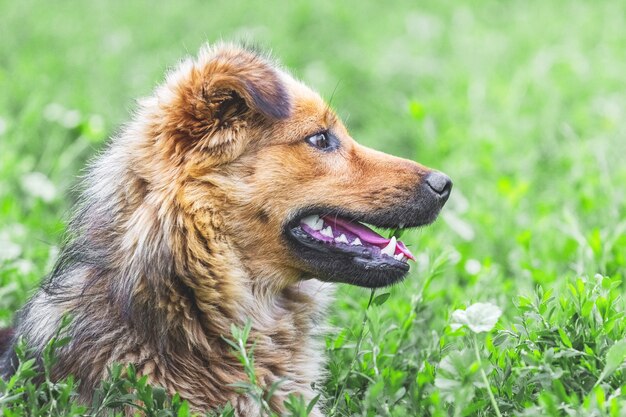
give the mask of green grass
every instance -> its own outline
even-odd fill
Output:
[[[335,416],[480,416],[503,415],[530,416],[620,416],[626,408],[623,342],[626,332],[623,277],[626,271],[626,71],[626,3],[622,1],[496,1],[456,2],[451,0],[399,1],[387,6],[377,2],[291,2],[278,6],[248,2],[179,2],[165,7],[148,1],[123,4],[0,0],[0,325],[7,325],[54,260],[72,201],[70,190],[86,161],[127,120],[135,98],[149,94],[167,68],[208,40],[247,38],[271,49],[287,67],[331,100],[357,140],[372,147],[413,159],[446,172],[454,181],[453,196],[434,226],[402,236],[419,257],[408,279],[367,308],[370,291],[342,286],[328,320],[339,329],[327,338],[329,376],[321,398]],[[451,330],[452,312],[478,302],[491,302],[504,311],[494,330],[476,335],[466,328]],[[0,396],[46,388],[28,387],[28,371],[10,389],[0,385]],[[2,404],[6,416],[20,415],[17,406],[31,407],[18,397]],[[73,381],[40,399],[71,398]],[[178,414],[180,403],[163,399],[162,407]],[[118,380],[118,388],[138,383]]]

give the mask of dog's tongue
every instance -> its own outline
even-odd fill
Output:
[[[363,241],[373,245],[385,247],[390,241],[390,239],[385,238],[361,223],[355,222],[350,222],[341,218],[330,216],[323,216],[324,220],[334,228],[342,228],[347,230],[357,236]],[[408,258],[415,261],[415,257],[406,247],[404,243],[398,240],[396,248]]]

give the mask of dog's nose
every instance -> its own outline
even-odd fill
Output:
[[[450,178],[446,175],[440,172],[434,171],[426,175],[425,181],[429,188],[436,193],[439,197],[445,201],[449,197],[452,186],[452,182]]]

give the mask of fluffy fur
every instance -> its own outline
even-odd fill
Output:
[[[285,379],[270,405],[280,413],[283,399],[293,391],[310,400],[314,395],[311,385],[321,377],[322,347],[320,343],[324,311],[330,299],[333,285],[313,279],[316,274],[288,250],[283,233],[284,225],[301,209],[315,205],[346,205],[359,212],[382,210],[410,193],[409,184],[418,184],[429,170],[417,164],[361,147],[352,140],[337,117],[318,96],[263,55],[230,44],[204,48],[197,58],[182,62],[151,97],[141,100],[133,120],[93,162],[85,179],[81,202],[69,227],[67,242],[52,273],[18,316],[15,334],[23,336],[38,355],[65,313],[72,313],[71,343],[61,350],[54,378],[72,374],[81,380],[80,397],[86,402],[112,362],[135,364],[139,374],[188,400],[195,410],[207,410],[231,401],[241,417],[258,414],[251,400],[238,394],[228,385],[245,379],[244,371],[221,336],[230,334],[230,326],[251,320],[255,362],[260,382],[268,387],[279,379]],[[342,150],[334,155],[321,155],[304,142],[303,137],[331,128],[342,141]],[[15,360],[8,350],[1,365],[5,377],[12,372]],[[322,415],[318,408],[312,415]]]

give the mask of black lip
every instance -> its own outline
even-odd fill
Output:
[[[370,288],[376,288],[391,285],[402,280],[409,271],[409,265],[403,261],[399,261],[387,256],[374,256],[371,250],[366,247],[352,247],[326,244],[319,241],[304,231],[298,225],[287,230],[286,236],[292,250],[307,266],[312,276],[324,281],[345,283]]]
[[[291,216],[284,228],[284,234],[291,250],[306,266],[311,276],[324,281],[345,283],[370,288],[376,288],[391,285],[400,281],[406,276],[410,268],[408,263],[384,256],[376,256],[366,247],[350,247],[346,245],[334,245],[323,243],[311,236],[300,228],[300,220],[309,215],[335,216],[372,225],[376,227],[391,229],[398,228],[401,223],[404,228],[419,227],[430,223],[436,219],[439,209],[433,213],[428,210],[422,217],[414,214],[415,209],[409,211],[401,207],[369,213],[353,212],[343,208],[318,206],[312,206],[300,210]]]

